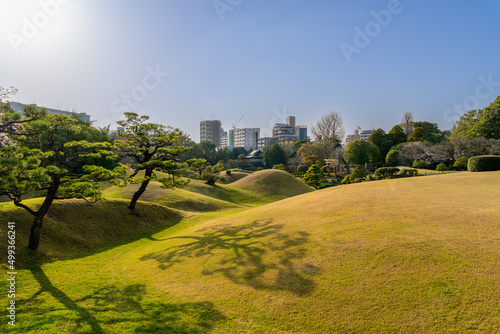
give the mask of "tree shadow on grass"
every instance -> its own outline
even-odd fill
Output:
[[[90,333],[106,333],[107,327],[124,323],[125,328],[133,329],[133,333],[164,333],[197,334],[208,333],[217,323],[227,319],[223,314],[216,310],[213,304],[209,302],[185,303],[176,304],[172,303],[148,302],[143,301],[147,286],[141,284],[129,285],[121,289],[113,285],[108,286],[98,289],[91,294],[77,300],[73,300],[60,289],[53,285],[42,269],[38,266],[30,269],[33,275],[41,287],[33,296],[26,300],[20,300],[20,303],[25,305],[24,312],[38,319],[32,322],[33,326],[20,326],[20,332],[30,332],[53,325],[54,332],[61,330],[55,323],[63,324],[64,328],[73,332]],[[59,314],[51,314],[54,308],[47,309],[43,307],[44,302],[36,299],[44,292],[48,293],[68,310],[73,311],[79,316],[75,321]]]
[[[169,238],[164,240],[184,239],[189,242],[143,256],[140,260],[153,260],[157,261],[161,269],[167,269],[196,257],[205,257],[205,264],[201,271],[202,275],[211,275],[219,273],[237,284],[250,286],[256,289],[273,290],[285,290],[301,296],[308,295],[314,290],[315,284],[311,277],[315,275],[320,269],[310,264],[300,264],[298,260],[303,259],[306,254],[306,250],[303,246],[307,243],[309,234],[305,232],[282,233],[283,225],[274,224],[271,218],[267,220],[258,220],[251,223],[237,226],[227,225],[219,225],[198,231],[205,232],[201,235],[184,236]]]

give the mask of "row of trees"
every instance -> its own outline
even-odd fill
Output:
[[[46,110],[30,106],[25,107],[22,115],[11,109],[9,103],[4,101],[10,95],[15,94],[15,89],[0,89],[0,107],[2,111],[0,121],[0,131],[3,139],[0,151],[0,196],[7,196],[14,204],[30,213],[33,217],[28,247],[34,250],[38,248],[44,218],[54,201],[62,199],[78,198],[90,201],[96,201],[102,198],[101,185],[105,180],[121,186],[134,182],[141,184],[132,197],[127,208],[136,213],[136,204],[151,180],[156,179],[166,188],[183,187],[188,181],[181,179],[182,169],[180,155],[189,149],[179,143],[185,135],[179,130],[154,123],[147,123],[148,116],[140,116],[134,113],[125,113],[125,120],[118,122],[125,129],[114,142],[104,129],[98,129],[80,120],[72,119],[64,115],[49,115]],[[26,194],[34,194],[43,199],[40,205],[25,204],[24,199]],[[131,162],[127,167],[119,162],[126,158]],[[157,171],[162,171],[167,177],[157,177]]]

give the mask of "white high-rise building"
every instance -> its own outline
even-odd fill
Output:
[[[260,135],[260,128],[243,128],[239,129],[234,129],[234,147],[238,147],[257,148],[258,144],[258,140]]]

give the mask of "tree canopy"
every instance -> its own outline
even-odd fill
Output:
[[[54,200],[74,198],[89,199],[94,201],[101,199],[100,182],[114,179],[126,172],[124,167],[115,165],[113,169],[102,166],[102,159],[109,160],[114,160],[118,157],[112,152],[112,145],[108,142],[90,142],[86,140],[73,141],[75,137],[87,139],[85,130],[72,119],[64,115],[46,115],[39,120],[27,123],[17,130],[13,139],[16,145],[0,148],[0,195],[5,195],[11,199],[15,205],[24,209],[34,217],[29,239],[29,248],[34,250],[38,248],[43,221]],[[44,200],[37,209],[24,204],[22,196],[34,191],[44,191]]]
[[[286,164],[287,161],[285,152],[283,150],[279,144],[274,144],[272,145],[264,148],[262,152],[263,162],[266,167],[271,168],[275,165],[284,164]]]
[[[357,140],[348,144],[345,151],[344,156],[347,161],[351,164],[356,165],[363,165],[366,163],[376,164],[378,161],[380,153],[378,148],[370,142],[362,140]]]
[[[135,211],[137,201],[145,191],[149,183],[152,179],[156,179],[161,182],[163,187],[170,188],[187,186],[187,181],[173,178],[157,178],[155,170],[172,170],[172,163],[176,163],[180,162],[179,155],[188,148],[175,145],[178,141],[182,133],[179,129],[174,129],[170,127],[155,123],[147,123],[149,116],[144,115],[140,116],[135,113],[128,112],[124,114],[127,119],[116,122],[125,129],[118,134],[123,138],[120,140],[116,140],[115,144],[121,157],[129,157],[134,159],[134,163],[129,166],[134,170],[127,180],[132,181],[135,177],[135,182],[141,183],[140,187],[133,195],[128,208]],[[144,177],[137,178],[137,174],[141,171],[144,171]]]
[[[500,139],[500,95],[493,102],[483,109],[477,110],[471,110],[461,116],[459,120],[452,126],[452,135],[453,137],[461,135],[471,138],[478,137],[493,138]]]

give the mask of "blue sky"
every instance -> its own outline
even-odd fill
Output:
[[[342,115],[347,134],[358,127],[390,129],[408,111],[413,112],[414,118],[438,123],[441,129],[449,129],[463,111],[486,106],[500,93],[500,1],[469,1],[393,0],[389,1],[315,0],[304,1],[282,0],[151,0],[147,1],[117,0],[1,0],[0,9],[0,85],[17,87],[20,94],[11,100],[89,113],[99,126],[116,122],[125,110],[150,115],[152,121],[180,128],[199,141],[199,120],[219,118],[226,130],[244,114],[240,127],[262,127],[262,135],[268,135],[274,122],[283,122],[287,115],[295,115],[298,124],[312,125],[320,116],[334,110]],[[357,51],[346,56],[346,46]]]

